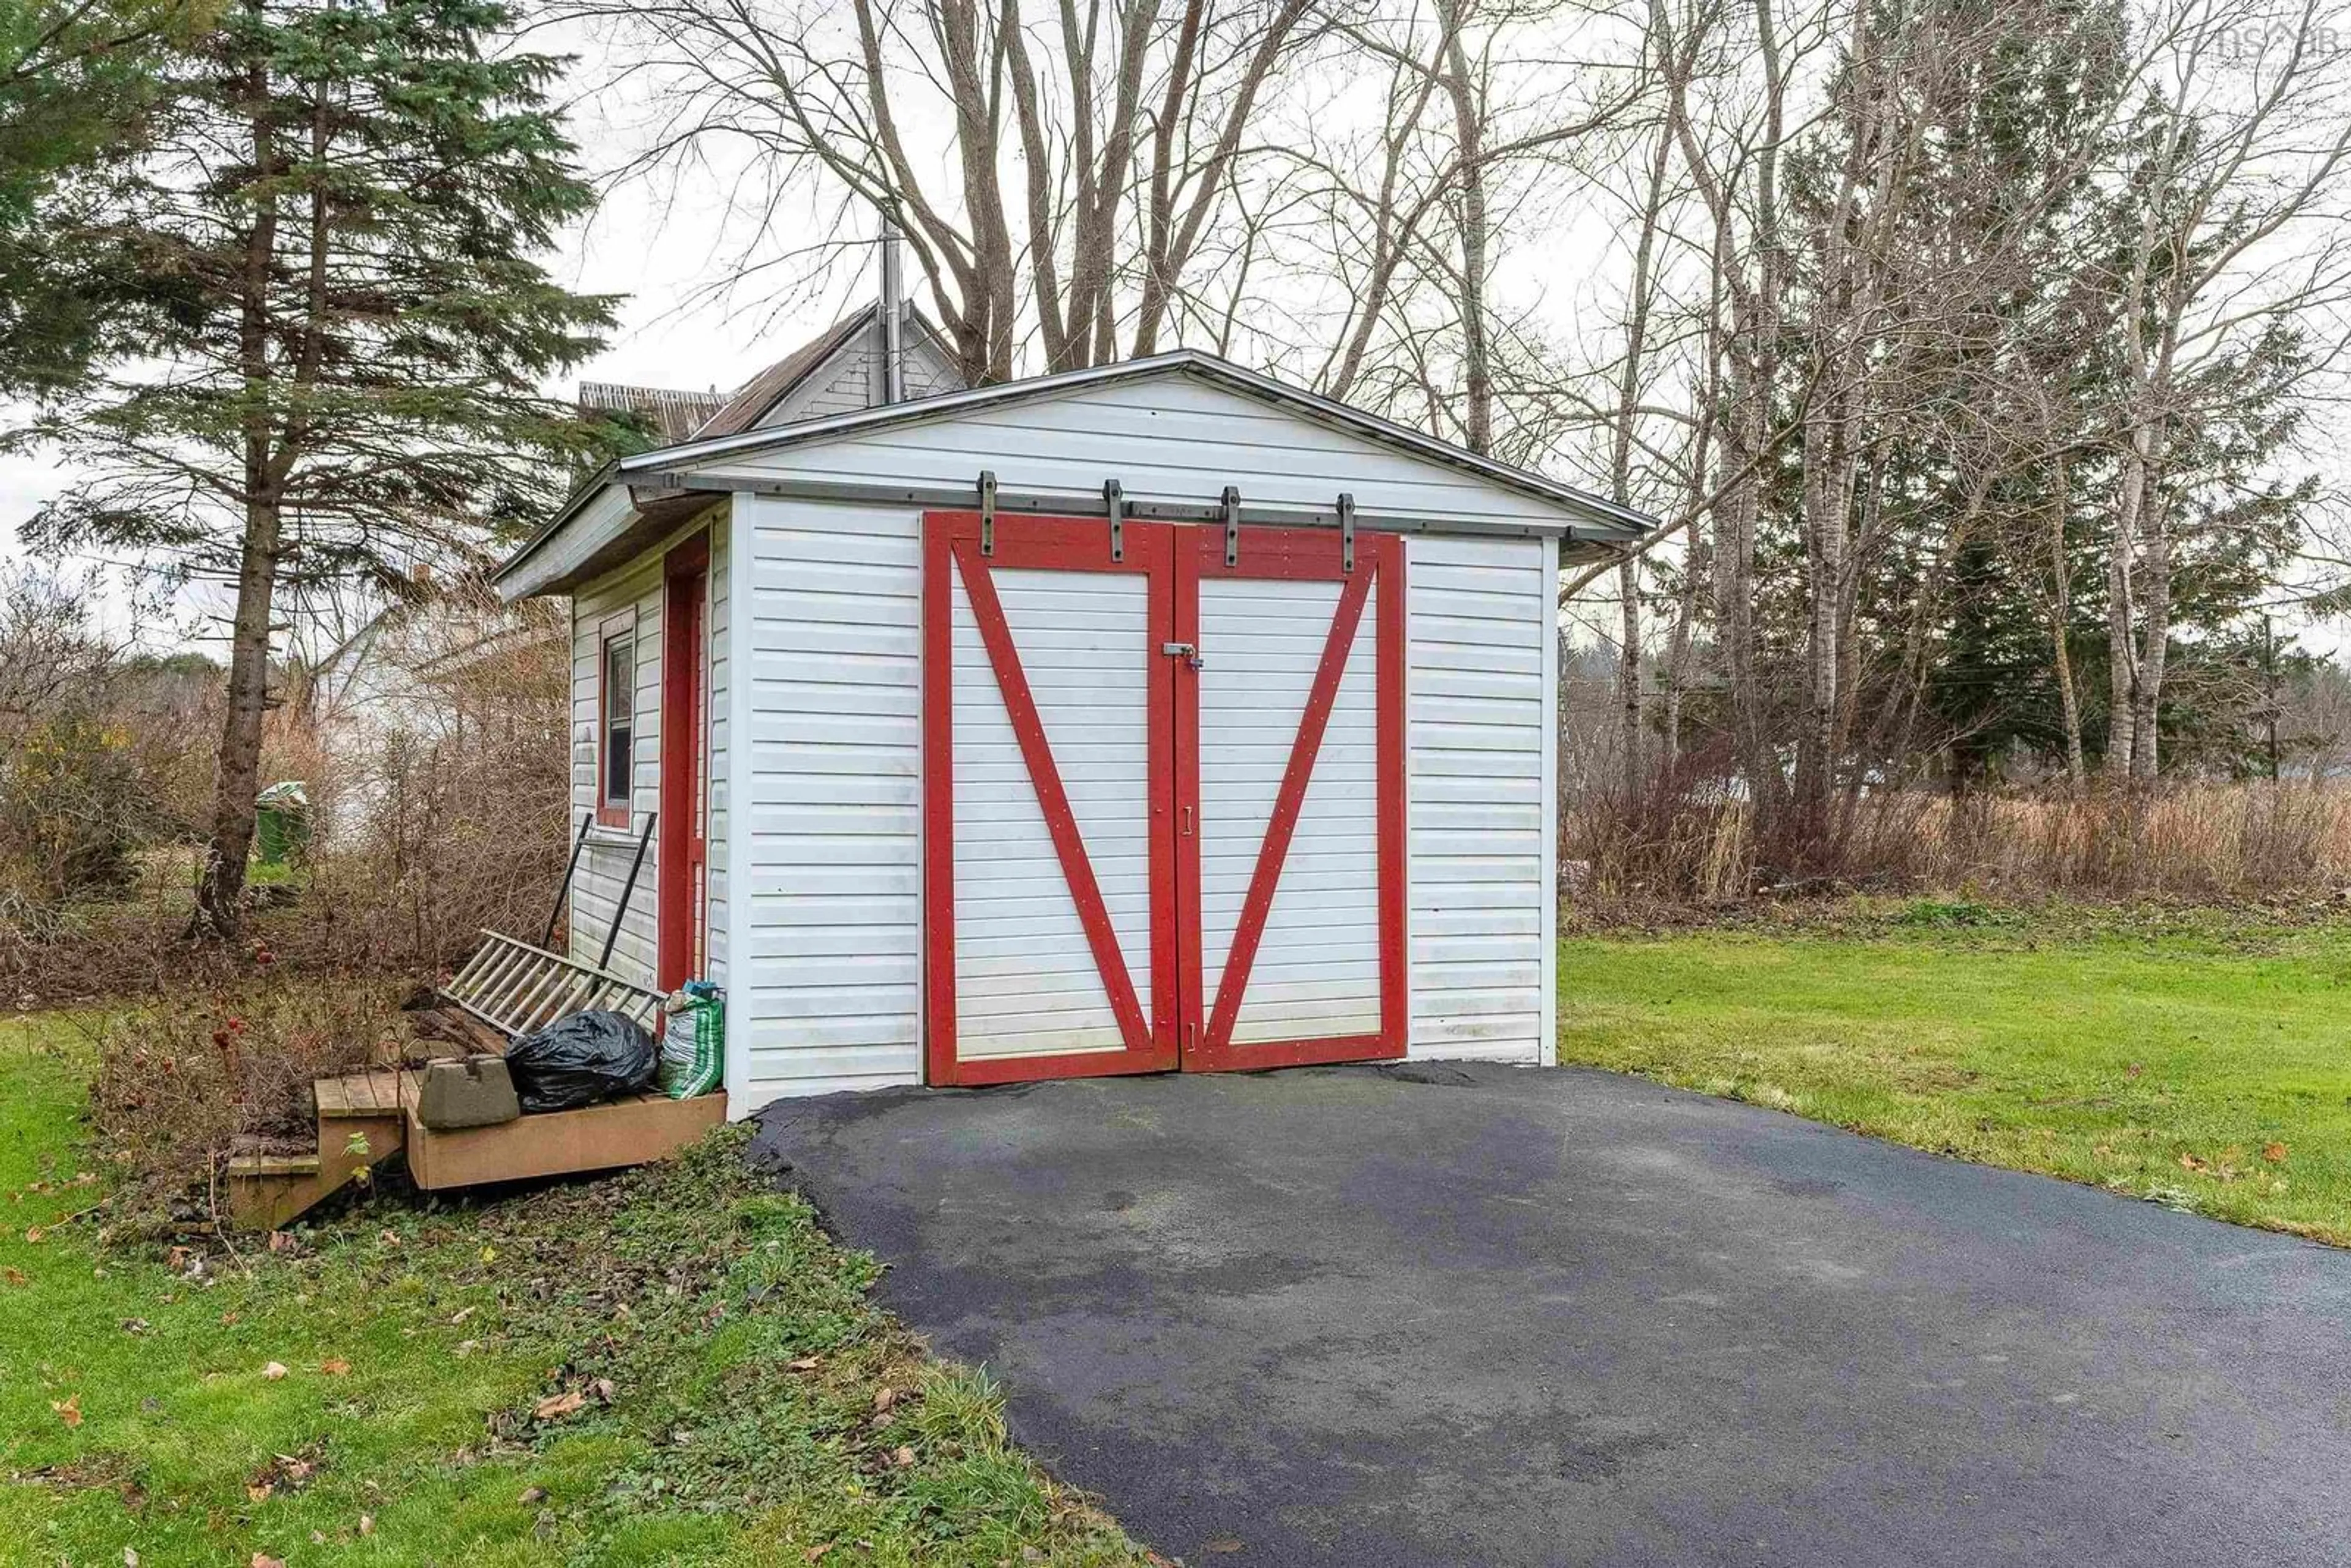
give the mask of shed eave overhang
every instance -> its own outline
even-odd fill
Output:
[[[730,469],[728,460],[900,425],[949,419],[966,412],[1055,396],[1091,386],[1171,374],[1189,375],[1326,425],[1450,468],[1545,505],[1557,519],[1491,526],[1482,530],[1559,538],[1569,559],[1595,559],[1638,541],[1657,527],[1656,519],[1557,480],[1487,457],[1196,350],[1184,350],[1144,359],[1003,383],[649,451],[608,465],[573,495],[547,525],[498,568],[493,578],[506,599],[569,591],[610,569],[676,521],[675,499],[738,491],[791,494],[808,499],[891,500],[925,505],[968,504],[974,496],[813,480],[787,484]],[[631,488],[631,515],[607,522],[605,538],[579,541],[558,560],[539,559],[606,488],[619,483]],[[1135,517],[1211,515],[1215,498],[1136,498],[1127,507]],[[998,497],[1007,510],[1087,510],[1087,496],[1040,494]],[[1245,506],[1245,520],[1312,525],[1337,520],[1312,508]],[[1468,526],[1381,515],[1369,497],[1358,525],[1409,530]]]

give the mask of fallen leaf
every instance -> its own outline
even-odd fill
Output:
[[[36,1226],[26,1228],[24,1239],[26,1244],[38,1245],[44,1240],[46,1232],[43,1227]]]
[[[896,1466],[901,1469],[909,1468],[916,1463],[916,1454],[911,1446],[901,1446],[895,1451],[893,1457]]]
[[[145,1334],[151,1326],[146,1319],[136,1317],[123,1320],[120,1324],[123,1333],[136,1336]]]
[[[0,1278],[12,1287],[20,1287],[27,1284],[27,1278],[23,1271],[11,1266],[0,1270]]]
[[[123,1550],[122,1558],[124,1568],[140,1568],[141,1561],[140,1555],[134,1547],[126,1546]]]
[[[549,1495],[545,1488],[531,1485],[520,1493],[517,1500],[520,1505],[527,1506],[533,1505],[544,1500]]]
[[[321,1363],[319,1370],[325,1375],[332,1376],[340,1376],[348,1375],[351,1368],[348,1361],[340,1358],[329,1358]]]
[[[469,1306],[455,1312],[447,1321],[451,1326],[461,1325],[475,1313],[475,1308]]]
[[[819,1561],[832,1550],[832,1543],[824,1543],[809,1548],[804,1554],[804,1561],[812,1563]]]
[[[534,1418],[542,1421],[558,1419],[577,1412],[585,1405],[585,1396],[575,1390],[542,1398],[534,1407]]]
[[[267,1500],[274,1492],[274,1482],[265,1482],[249,1483],[246,1489],[250,1501],[259,1503]]]
[[[2284,1162],[2288,1155],[2288,1147],[2283,1142],[2272,1142],[2264,1145],[2262,1151],[2262,1157],[2266,1161],[2273,1164]]]
[[[271,1361],[264,1367],[262,1375],[267,1380],[274,1381],[280,1380],[287,1375],[287,1368],[281,1363]]]
[[[232,1310],[222,1312],[219,1322],[223,1327],[232,1326],[238,1322],[241,1315],[235,1311]]]
[[[372,1514],[361,1513],[359,1518],[358,1526],[358,1533],[362,1537],[371,1536],[376,1526]]]
[[[1245,1543],[1237,1538],[1219,1537],[1204,1542],[1202,1550],[1207,1553],[1227,1554],[1242,1552]]]
[[[274,1254],[281,1254],[296,1251],[299,1244],[291,1234],[281,1230],[272,1230],[267,1237],[267,1250]]]
[[[2179,1156],[2178,1162],[2182,1168],[2189,1171],[2199,1173],[2209,1171],[2210,1167],[2208,1163],[2190,1153],[2182,1152]]]
[[[249,1568],[287,1568],[284,1562],[256,1551],[252,1556]]]
[[[78,1427],[82,1424],[83,1418],[78,1403],[78,1393],[62,1401],[51,1401],[51,1408],[69,1429]]]
[[[813,1371],[820,1365],[820,1357],[809,1356],[793,1360],[788,1363],[788,1368],[792,1371],[800,1372]]]
[[[872,1405],[876,1414],[887,1413],[896,1401],[896,1391],[890,1386],[884,1385],[878,1389],[873,1397]]]

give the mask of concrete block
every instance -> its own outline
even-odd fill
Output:
[[[492,1056],[474,1056],[460,1060],[438,1060],[426,1064],[418,1092],[417,1116],[425,1127],[441,1130],[486,1126],[515,1120],[520,1115],[520,1106],[505,1060]]]

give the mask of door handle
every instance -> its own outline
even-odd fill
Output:
[[[1199,671],[1205,667],[1205,663],[1195,643],[1185,642],[1166,642],[1162,643],[1161,652],[1163,655],[1183,659],[1193,671]]]

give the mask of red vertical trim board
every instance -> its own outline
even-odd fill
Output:
[[[703,533],[672,549],[665,558],[660,751],[660,816],[657,868],[656,985],[665,992],[694,977],[705,907],[696,874],[696,840],[705,831],[696,794],[702,781],[707,669],[705,603],[707,591],[708,539]]]
[[[955,897],[951,607],[954,569],[952,520],[935,513],[923,519],[921,727],[923,741],[924,902],[923,940],[926,1013],[925,1037],[925,1082],[936,1085],[956,1082]]]

